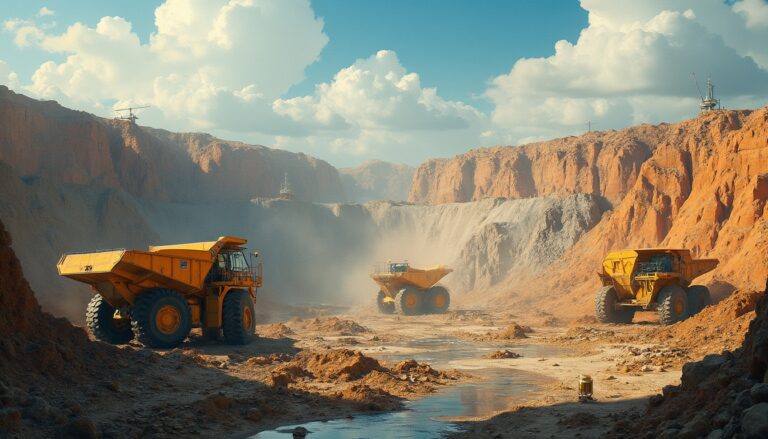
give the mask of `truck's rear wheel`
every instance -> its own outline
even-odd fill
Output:
[[[427,290],[426,295],[426,307],[425,305],[426,312],[440,314],[447,312],[450,305],[450,296],[448,290],[441,286],[433,286]]]
[[[252,299],[248,291],[242,290],[233,290],[228,293],[224,299],[222,314],[222,327],[225,341],[229,344],[236,344],[240,345],[249,343],[255,337],[255,313]]]
[[[686,288],[686,293],[689,311],[689,315],[693,315],[698,313],[711,303],[711,298],[709,290],[706,286],[698,285],[693,285]]]
[[[416,315],[422,313],[423,297],[424,293],[411,287],[407,287],[401,290],[400,290],[395,299],[395,308],[398,313],[404,315]]]
[[[598,321],[602,323],[631,323],[634,316],[635,310],[628,307],[617,307],[618,296],[613,286],[604,286],[599,291],[595,298],[595,314]]]
[[[384,314],[393,314],[395,311],[395,304],[392,302],[387,302],[383,300],[387,297],[383,290],[379,290],[377,298],[377,303],[379,311]]]
[[[130,319],[127,317],[117,319],[115,316],[116,309],[112,306],[101,296],[97,294],[90,301],[87,307],[86,314],[86,322],[90,331],[97,340],[113,344],[121,344],[129,342],[134,336],[131,327]]]
[[[688,316],[689,306],[686,293],[682,287],[675,285],[669,285],[661,289],[657,299],[658,305],[659,320],[662,325],[669,325],[685,319]]]
[[[138,340],[147,346],[159,348],[171,348],[177,346],[188,336],[191,329],[191,313],[188,303],[182,295],[175,291],[168,289],[156,289],[142,293],[136,298],[132,310],[132,324],[133,332]]]

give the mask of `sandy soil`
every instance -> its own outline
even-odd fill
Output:
[[[77,391],[45,396],[53,411],[66,419],[81,415],[92,421],[101,437],[244,437],[282,425],[401,409],[405,400],[420,398],[448,385],[484,378],[474,370],[489,367],[527,372],[539,385],[539,389],[508,400],[504,410],[486,413],[482,417],[451,419],[464,429],[452,437],[597,437],[608,431],[625,410],[641,412],[649,396],[659,393],[666,384],[678,384],[682,365],[722,346],[718,339],[710,347],[674,346],[670,340],[658,336],[661,328],[649,320],[631,325],[602,325],[591,323],[566,327],[545,315],[521,316],[473,311],[454,311],[445,315],[411,317],[375,314],[367,310],[319,318],[315,309],[308,316],[258,326],[259,338],[250,345],[232,347],[194,335],[177,350],[149,350],[137,344],[124,346],[109,378],[88,382]],[[478,348],[476,357],[456,359],[432,365],[402,360],[425,350],[410,343],[418,339],[465,339]],[[596,402],[582,404],[577,402],[577,378],[580,373],[593,376]],[[525,345],[563,347],[563,354],[540,357],[527,354],[519,358],[515,352]],[[53,420],[38,430],[22,430],[44,436],[62,431],[60,421]],[[384,361],[394,356],[398,361]]]
[[[546,315],[535,315],[525,319],[509,314],[493,314],[477,311],[458,311],[442,316],[404,317],[400,316],[356,315],[353,319],[364,324],[368,332],[351,337],[324,337],[302,332],[297,345],[309,347],[351,347],[369,355],[415,353],[402,346],[413,339],[436,337],[456,337],[471,340],[479,346],[487,346],[490,354],[449,362],[450,366],[468,372],[481,367],[508,368],[540,376],[541,389],[534,394],[521,395],[519,401],[510,400],[508,409],[476,418],[456,418],[450,420],[460,422],[464,431],[451,437],[599,437],[609,431],[615,421],[629,412],[642,413],[650,396],[660,393],[664,385],[679,384],[682,364],[702,358],[704,354],[722,351],[723,340],[701,343],[689,340],[677,343],[662,334],[675,330],[661,327],[656,323],[653,315],[638,315],[637,322],[631,325],[600,325],[585,317],[586,325],[563,326]],[[525,356],[515,358],[515,349],[527,344],[560,346],[569,349],[565,354],[545,357]],[[583,403],[577,402],[577,379],[580,374],[590,374],[594,380],[595,402]],[[740,343],[744,333],[734,333],[730,343]],[[511,358],[491,359],[494,355]]]

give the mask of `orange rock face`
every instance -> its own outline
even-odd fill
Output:
[[[344,201],[345,197],[340,178],[335,168],[325,162],[306,155],[271,149],[261,146],[226,141],[201,133],[176,133],[137,126],[124,121],[108,120],[64,108],[52,101],[39,101],[16,94],[0,85],[0,161],[4,161],[23,177],[45,176],[55,182],[121,188],[136,197],[149,200],[181,202],[233,201],[276,196],[287,171],[296,198],[307,201]]]
[[[496,295],[496,301],[508,305],[546,306],[562,310],[562,314],[580,315],[591,311],[594,294],[599,285],[595,272],[605,252],[614,248],[662,246],[690,248],[697,256],[719,258],[721,262],[717,269],[696,281],[729,291],[735,288],[756,289],[763,285],[768,274],[768,213],[764,207],[768,198],[768,107],[754,111],[716,111],[682,123],[635,127],[620,131],[588,134],[515,148],[509,147],[473,151],[450,160],[431,160],[418,168],[410,194],[411,201],[435,203],[472,200],[490,196],[515,198],[587,192],[603,198],[610,209],[598,225],[585,235],[542,275],[524,281],[511,279]]]

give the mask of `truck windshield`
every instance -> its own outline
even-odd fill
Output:
[[[240,271],[248,271],[249,267],[246,259],[242,252],[233,252],[228,254],[228,270],[239,272]]]
[[[408,264],[404,263],[391,263],[389,269],[390,269],[390,273],[403,273],[407,271]]]

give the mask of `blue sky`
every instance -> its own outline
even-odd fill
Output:
[[[480,0],[476,1],[398,0],[379,1],[317,0],[312,2],[315,11],[325,22],[325,31],[331,39],[321,55],[321,60],[307,68],[308,80],[293,88],[289,94],[310,94],[315,83],[330,81],[335,73],[354,59],[364,58],[380,49],[396,50],[402,64],[419,73],[426,85],[437,87],[442,97],[452,100],[473,101],[478,105],[484,104],[482,99],[475,99],[484,92],[486,81],[509,70],[511,61],[523,57],[544,56],[552,54],[554,43],[561,39],[575,41],[581,29],[586,26],[587,15],[576,0]]]
[[[621,128],[640,123],[669,122],[695,116],[699,105],[689,76],[693,70],[703,79],[710,74],[726,107],[754,108],[767,102],[768,98],[768,0],[518,0],[386,0],[149,0],[128,2],[84,0],[23,1],[5,0],[0,15],[0,82],[33,97],[58,100],[61,104],[109,118],[117,107],[146,104],[152,107],[141,112],[139,123],[179,131],[206,131],[222,137],[312,154],[339,166],[350,166],[371,158],[417,164],[429,158],[455,155],[477,146],[513,145],[583,132],[589,122],[596,129]]]
[[[481,98],[486,81],[509,70],[510,61],[523,57],[545,56],[552,53],[554,43],[561,39],[575,41],[581,29],[586,26],[587,15],[576,0],[486,0],[470,1],[448,0],[312,0],[314,12],[324,21],[324,32],[331,38],[317,61],[306,68],[306,80],[291,87],[287,95],[292,96],[311,93],[317,83],[330,81],[335,73],[356,59],[365,58],[381,49],[391,49],[397,52],[402,63],[421,75],[425,84],[437,87],[443,97],[453,100],[472,101],[478,106],[489,109],[491,104]],[[154,11],[164,0],[111,1],[87,0],[56,0],[50,1],[4,0],[3,20],[15,17],[34,20],[42,6],[55,11],[56,30],[61,31],[76,21],[93,27],[102,16],[119,16],[127,19],[143,43],[148,43],[150,33],[155,32]],[[41,63],[50,59],[61,61],[65,56],[18,48],[14,45],[11,34],[5,33],[0,40],[0,59],[11,60],[15,71],[22,76],[31,76]]]

